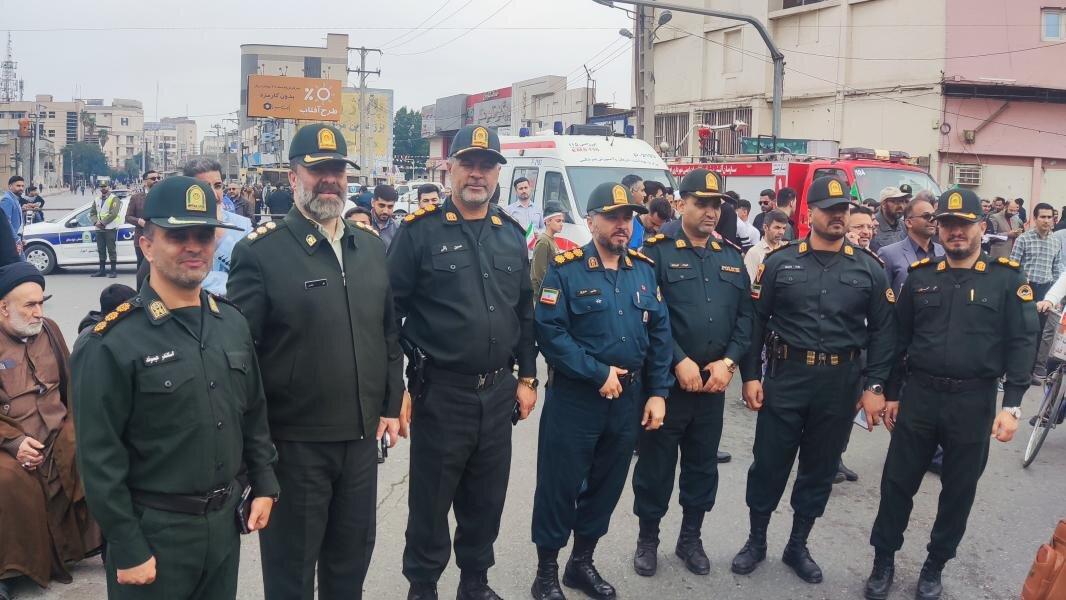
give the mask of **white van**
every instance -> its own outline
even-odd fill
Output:
[[[672,188],[676,187],[673,176],[662,158],[643,140],[621,137],[594,135],[562,135],[541,134],[527,137],[501,136],[501,150],[508,162],[502,167],[499,182],[501,190],[499,205],[504,208],[514,200],[513,181],[524,177],[532,184],[534,205],[542,211],[545,202],[553,200],[562,203],[570,212],[561,233],[556,238],[561,249],[566,250],[587,244],[591,239],[585,218],[585,208],[590,194],[597,185],[606,182],[620,182],[626,175],[635,174],[645,180],[654,180]]]

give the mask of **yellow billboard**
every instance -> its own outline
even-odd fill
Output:
[[[270,118],[335,122],[341,120],[341,81],[327,79],[258,75],[249,75],[247,108],[249,117],[266,117]]]
[[[391,167],[393,123],[393,91],[384,89],[368,89],[366,102],[367,128],[365,133],[367,146],[366,158],[370,164],[360,166],[364,169],[373,169],[378,172]],[[360,157],[359,146],[359,103],[360,93],[358,89],[344,88],[342,96],[340,121],[335,124],[341,131],[348,147],[348,156],[354,159]]]

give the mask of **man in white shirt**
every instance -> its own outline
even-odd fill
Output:
[[[744,255],[744,263],[749,275],[749,280],[755,282],[758,269],[768,253],[788,243],[784,238],[789,226],[788,216],[782,211],[775,209],[764,214],[763,221],[763,238]]]
[[[506,207],[506,212],[520,223],[528,239],[543,231],[543,217],[541,212],[537,210],[532,201],[533,188],[529,180],[524,177],[520,177],[514,181],[513,186],[517,200]]]

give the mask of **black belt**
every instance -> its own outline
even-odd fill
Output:
[[[975,391],[984,389],[988,389],[994,386],[996,382],[996,378],[977,379],[960,379],[937,377],[918,371],[911,371],[908,375],[911,380],[920,385],[926,386],[938,392],[958,392]]]
[[[776,359],[803,363],[809,366],[836,366],[841,364],[854,362],[860,356],[861,350],[857,349],[848,350],[841,353],[831,353],[822,351],[794,348],[781,343],[777,350]]]
[[[640,379],[640,369],[630,369],[627,374],[618,376],[618,379],[621,385],[624,387],[630,386],[636,384]]]
[[[449,386],[477,391],[489,389],[504,378],[511,375],[513,371],[511,367],[503,367],[487,373],[475,375],[459,373],[431,366],[427,366],[425,370],[425,377],[427,381]]]
[[[134,503],[146,507],[164,511],[195,515],[205,515],[222,509],[232,493],[234,488],[233,482],[205,494],[198,494],[190,495],[149,492],[133,490],[131,496]]]

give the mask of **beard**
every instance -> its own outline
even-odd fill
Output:
[[[458,190],[457,197],[466,205],[472,207],[478,207],[487,204],[493,194],[486,187],[484,193],[477,193],[472,191],[468,191],[465,187]]]
[[[974,255],[980,248],[979,239],[977,243],[968,243],[964,246],[960,247],[952,247],[945,244],[944,247],[945,254],[950,258],[954,260],[964,260]]]
[[[190,269],[182,267],[177,261],[170,263],[165,263],[159,260],[154,261],[151,266],[158,272],[160,276],[172,284],[183,289],[189,290],[198,288],[211,269],[212,261],[208,258],[201,269]]]
[[[628,246],[628,242],[616,243],[612,241],[612,234],[597,235],[597,239],[596,240],[599,245],[608,251],[619,256],[624,255]]]
[[[19,314],[12,312],[9,317],[9,327],[21,337],[31,337],[41,333],[43,326],[43,319],[35,323],[28,319],[23,319]]]
[[[314,220],[321,222],[339,218],[343,211],[344,202],[341,188],[335,184],[325,183],[320,183],[310,190],[306,189],[301,182],[297,181],[294,191],[294,201],[298,207]],[[320,195],[325,192],[335,193],[335,199]]]

